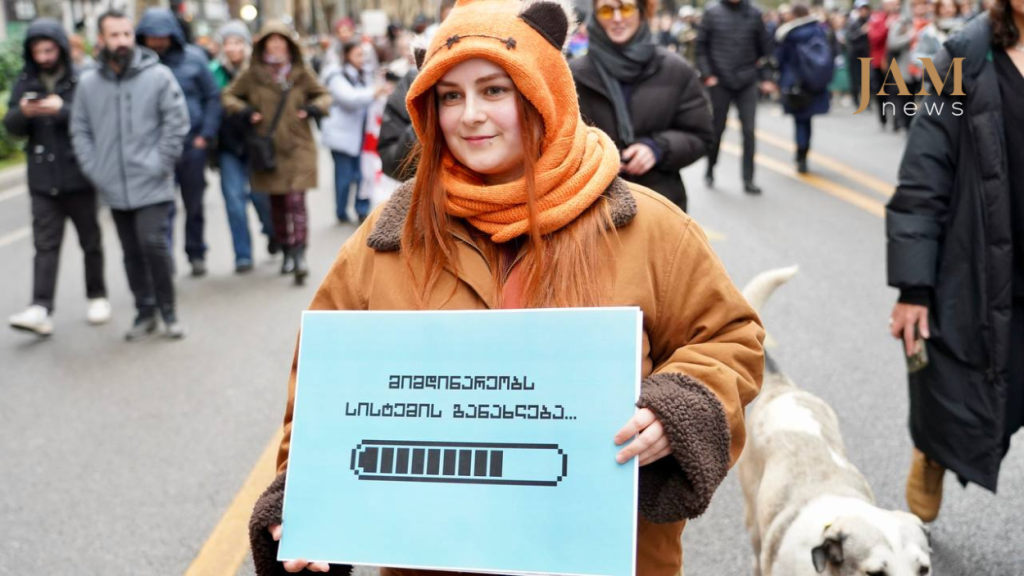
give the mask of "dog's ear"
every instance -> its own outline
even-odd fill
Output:
[[[823,573],[829,564],[835,565],[839,565],[843,563],[844,559],[842,544],[843,538],[843,534],[833,537],[827,537],[822,544],[812,549],[812,560],[815,570],[819,573]]]

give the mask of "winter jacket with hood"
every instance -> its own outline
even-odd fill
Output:
[[[263,135],[268,131],[284,92],[284,87],[274,80],[263,61],[266,39],[275,33],[288,41],[292,61],[287,80],[291,88],[273,139],[277,162],[277,170],[270,172],[252,172],[251,177],[251,189],[274,194],[283,194],[293,191],[302,191],[317,188],[317,146],[310,127],[310,119],[298,119],[297,112],[304,109],[311,116],[327,116],[331,106],[331,95],[304,61],[300,48],[293,38],[291,29],[281,22],[268,22],[262,31],[260,39],[255,43],[250,64],[222,94],[223,106],[229,115],[241,113],[248,117],[256,111],[262,116],[262,121],[253,128]]]
[[[156,54],[147,48],[135,47],[132,59],[120,77],[106,63],[84,72],[81,78],[71,117],[71,135],[76,155],[83,172],[99,190],[105,202],[113,209],[130,210],[175,199],[174,167],[182,152],[185,139],[189,132],[189,114],[182,91],[171,71],[160,63]]]
[[[808,15],[794,20],[780,26],[776,33],[776,47],[775,56],[779,71],[779,86],[782,91],[793,88],[799,80],[799,73],[798,48],[802,44],[810,41],[816,37],[827,37],[826,33],[822,26],[822,22],[812,15]],[[800,120],[808,119],[813,116],[828,113],[830,106],[830,92],[826,89],[815,95],[807,107],[799,110],[791,109],[784,98],[783,105],[785,113],[791,115]]]
[[[992,58],[991,29],[987,15],[977,17],[947,43],[934,62],[940,73],[948,69],[952,58],[962,58],[964,96],[950,96],[951,86],[927,98],[922,108],[942,106],[941,113],[920,113],[913,124],[899,174],[899,187],[887,206],[888,284],[901,290],[901,301],[917,300],[914,294],[922,294],[929,307],[928,367],[910,375],[910,430],[915,445],[931,458],[960,477],[995,492],[1002,456],[1008,380],[1008,359],[1011,352],[1012,277],[1014,269],[1009,172],[1010,151],[1006,150],[1000,90]],[[964,114],[954,112],[953,103],[961,103]]]
[[[361,156],[368,112],[375,99],[375,87],[364,80],[357,69],[347,62],[343,67],[329,66],[324,70],[323,79],[324,84],[329,90],[333,100],[330,116],[321,123],[321,130],[323,145],[331,150],[355,157]]]
[[[170,37],[171,45],[165,53],[159,56],[161,63],[170,68],[178,82],[187,102],[190,120],[190,129],[185,147],[191,147],[195,137],[201,136],[210,143],[216,138],[221,118],[221,106],[219,89],[210,70],[206,53],[199,47],[188,44],[180,25],[172,12],[168,9],[150,8],[144,13],[136,29],[136,38],[138,46],[145,46],[145,37]]]
[[[92,186],[82,173],[73,149],[69,128],[70,115],[79,78],[71,60],[68,39],[60,23],[52,19],[42,18],[34,21],[27,30],[24,45],[25,65],[12,89],[4,124],[9,134],[27,138],[26,146],[28,170],[28,187],[31,193],[53,195],[91,190]],[[63,105],[58,115],[30,118],[21,113],[20,104],[25,92],[49,93],[40,76],[40,70],[31,57],[31,45],[38,39],[49,39],[60,47],[60,64],[64,73],[56,82],[53,92],[63,100]]]
[[[758,81],[771,80],[771,69],[767,62],[772,53],[772,39],[763,22],[760,10],[750,4],[749,0],[723,0],[707,8],[698,33],[696,57],[698,70],[703,78],[717,77],[720,86],[730,90],[740,90]]]
[[[623,174],[623,178],[649,188],[665,196],[686,211],[686,191],[678,171],[703,157],[713,139],[712,119],[705,93],[693,68],[679,56],[659,46],[645,71],[629,92],[627,103],[637,141],[648,144],[654,151],[658,161],[651,170],[640,176]],[[619,135],[613,104],[606,92],[595,64],[587,55],[569,62],[576,85],[581,112],[585,120],[608,134],[621,152],[626,146]]]

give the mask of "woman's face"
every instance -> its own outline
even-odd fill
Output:
[[[1024,18],[1024,0],[1009,0],[1014,13],[1016,14],[1018,18]]]
[[[523,149],[517,102],[517,88],[503,68],[487,60],[473,59],[458,64],[446,73],[435,87],[440,124],[448,148],[456,159],[467,168],[481,175],[488,184],[499,184],[513,181],[523,174]]]
[[[237,36],[228,36],[224,41],[223,46],[223,50],[229,62],[234,65],[239,65],[245,60],[246,52],[246,42]]]
[[[365,62],[365,55],[362,46],[357,46],[350,50],[346,58],[347,62],[360,71],[363,67]]]
[[[616,44],[624,44],[630,41],[636,34],[640,27],[641,21],[641,15],[635,0],[597,0],[594,6],[596,19],[611,41]]]
[[[287,40],[276,34],[272,34],[267,40],[265,44],[265,51],[267,55],[275,59],[286,59],[290,57],[288,44]]]

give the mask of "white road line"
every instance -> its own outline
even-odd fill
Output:
[[[31,227],[27,226],[1,237],[0,235],[0,248],[1,248],[14,243],[31,235]]]
[[[0,192],[0,202],[21,196],[27,194],[27,188],[23,186],[18,187],[13,189]]]

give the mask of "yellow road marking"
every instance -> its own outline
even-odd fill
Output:
[[[895,185],[860,171],[830,157],[811,151],[808,159],[816,164],[841,175],[863,186],[888,198],[894,194]],[[755,135],[758,140],[791,153],[795,153],[796,149],[795,143],[764,130],[755,130]],[[729,127],[738,130],[742,129],[739,121],[731,118],[728,122]]]
[[[885,214],[885,206],[880,202],[851,189],[814,174],[800,174],[790,164],[756,153],[755,158],[756,163],[772,171],[800,181],[860,208],[876,216],[884,218]],[[734,143],[722,142],[721,149],[731,154],[742,156],[742,148]]]
[[[248,525],[254,503],[276,476],[276,458],[283,431],[279,430],[265,449],[243,485],[187,570],[184,576],[233,576],[237,573],[249,550]]]

